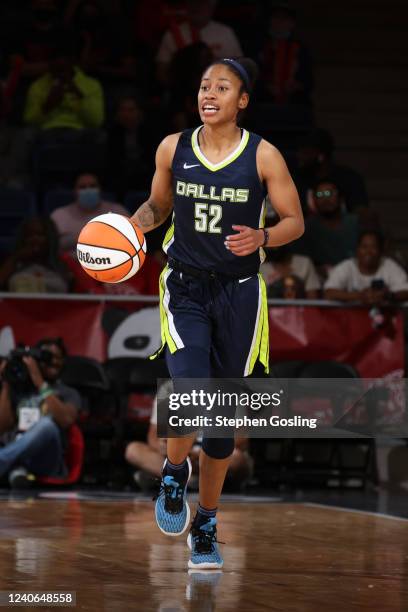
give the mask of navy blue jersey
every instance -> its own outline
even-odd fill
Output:
[[[168,255],[188,265],[204,270],[213,270],[231,276],[247,276],[258,272],[263,255],[262,249],[247,256],[236,256],[226,248],[224,243],[226,236],[236,233],[231,225],[243,225],[255,228],[264,227],[266,189],[260,181],[256,164],[256,152],[262,137],[242,129],[241,143],[228,157],[218,164],[213,164],[204,156],[199,147],[198,135],[202,126],[182,132],[178,142],[172,164],[174,205],[173,222],[166,235],[162,246]]]

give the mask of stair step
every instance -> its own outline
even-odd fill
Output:
[[[378,113],[396,112],[408,116],[408,91],[402,91],[391,95],[387,92],[371,92],[353,91],[352,89],[335,91],[326,89],[319,84],[316,88],[314,96],[321,110],[338,110],[358,112],[364,114],[365,109],[369,106],[370,112],[380,112]]]
[[[390,132],[399,132],[406,134],[408,130],[408,111],[403,113],[391,113],[383,115],[377,111],[372,111],[368,108],[361,109],[358,113],[347,110],[322,109],[316,100],[316,116],[317,124],[332,131],[335,138],[337,133],[341,132],[347,128],[347,131],[353,130],[357,132],[377,131],[379,134],[382,130]]]
[[[400,94],[408,91],[408,82],[406,70],[400,67],[393,67],[353,66],[349,67],[333,65],[329,67],[325,66],[317,66],[315,70],[315,77],[319,92],[328,91],[348,91],[369,93],[374,92],[383,93],[385,90],[388,94],[393,93]]]
[[[385,131],[380,129],[378,131],[370,130],[358,130],[347,129],[347,124],[343,130],[336,131],[336,150],[346,149],[351,150],[355,149],[362,150],[397,150],[401,148],[408,148],[408,130],[404,132]]]
[[[399,177],[394,179],[387,178],[384,174],[379,177],[367,177],[366,180],[367,188],[371,198],[387,201],[393,201],[397,200],[406,204],[408,210],[408,179]]]
[[[408,166],[408,152],[404,149],[391,151],[353,150],[336,150],[336,159],[341,163],[349,165],[359,171],[367,178],[371,176],[386,176],[389,178],[400,177],[401,175]]]

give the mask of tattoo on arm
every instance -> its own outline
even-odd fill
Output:
[[[166,217],[166,211],[164,211],[153,201],[147,201],[139,208],[137,212],[137,216],[139,223],[142,228],[150,227],[161,223],[161,221]]]

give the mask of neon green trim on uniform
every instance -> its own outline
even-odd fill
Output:
[[[261,227],[263,228],[265,227],[266,219],[267,208],[264,200],[263,207],[263,212],[262,216]]]
[[[149,359],[154,359],[160,355],[164,348],[167,343],[171,352],[172,354],[177,350],[177,346],[170,333],[167,314],[164,305],[165,283],[164,278],[169,269],[167,264],[160,275],[159,283],[160,303],[160,313],[161,335],[161,346],[154,354],[149,357]]]
[[[261,212],[262,216],[260,222],[260,228],[264,228],[265,227],[266,219],[266,214],[267,208],[264,200],[263,204],[262,205],[262,210]],[[260,262],[262,263],[264,262],[266,258],[266,254],[264,249],[262,248],[264,247],[260,247],[259,250]]]
[[[251,374],[258,359],[264,365],[265,373],[269,373],[269,324],[267,299],[265,282],[261,274],[258,272],[259,289],[261,293],[261,302],[259,316],[256,333],[256,339],[249,358],[249,367],[247,375]]]
[[[167,253],[170,241],[173,239],[174,235],[174,220],[171,225],[166,232],[162,245],[162,248],[165,253]]]
[[[260,272],[258,275],[261,286],[262,298],[262,316],[263,320],[261,336],[259,358],[260,362],[264,365],[265,373],[269,373],[269,316],[267,298],[267,294],[266,285],[264,280]]]
[[[192,148],[194,153],[200,162],[208,169],[214,172],[221,169],[225,167],[237,159],[241,154],[244,150],[247,145],[249,138],[249,133],[247,130],[243,130],[243,135],[240,143],[236,149],[224,160],[216,164],[214,164],[208,160],[202,153],[199,146],[198,139],[198,134],[202,126],[199,126],[193,133],[191,139]]]

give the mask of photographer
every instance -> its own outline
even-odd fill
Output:
[[[11,431],[15,433],[14,439],[0,450],[0,478],[8,473],[10,485],[15,488],[27,487],[36,476],[54,476],[63,477],[68,473],[64,461],[64,453],[66,446],[66,430],[75,422],[81,402],[77,391],[61,383],[59,378],[67,352],[61,339],[48,338],[39,341],[34,349],[17,349],[10,354],[9,358],[0,365],[0,373],[2,382],[0,392],[0,434]]]

